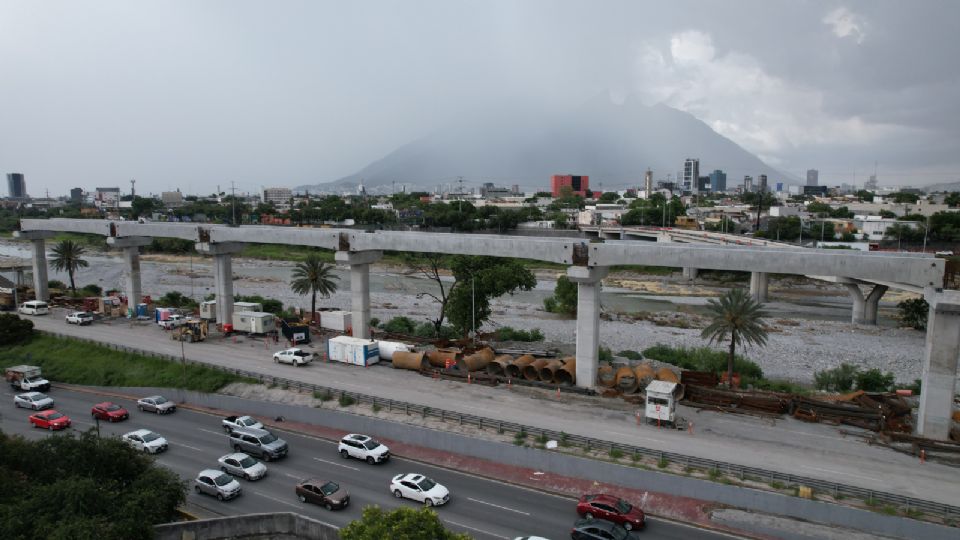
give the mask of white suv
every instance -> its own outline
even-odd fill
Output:
[[[373,464],[387,461],[390,456],[389,449],[385,446],[367,435],[357,434],[348,434],[341,439],[338,448],[341,457],[346,458],[352,457],[358,459],[365,460],[368,464]]]

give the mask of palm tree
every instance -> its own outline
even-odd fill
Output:
[[[712,316],[711,322],[701,333],[702,338],[709,339],[711,344],[724,341],[729,337],[730,343],[727,372],[728,384],[732,389],[735,352],[736,346],[740,344],[764,346],[766,342],[767,333],[762,324],[761,318],[767,315],[762,309],[762,305],[754,300],[743,288],[733,288],[718,299],[709,299],[708,308]]]
[[[89,266],[88,262],[81,258],[86,252],[85,248],[79,244],[69,240],[63,240],[53,247],[53,255],[51,262],[54,269],[58,271],[66,271],[69,276],[71,290],[75,295],[76,289],[74,275],[79,268],[85,268]]]
[[[333,274],[334,265],[323,263],[316,254],[310,254],[305,260],[294,267],[291,285],[292,290],[301,295],[312,294],[311,309],[311,319],[316,310],[316,299],[318,293],[324,297],[328,297],[337,290],[337,284],[332,280],[339,280],[339,276]]]

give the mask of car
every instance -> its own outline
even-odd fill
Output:
[[[290,348],[273,354],[273,359],[275,363],[284,363],[291,364],[297,367],[308,364],[313,360],[313,354],[302,349],[298,348]]]
[[[177,314],[173,314],[167,319],[159,321],[158,325],[165,330],[170,330],[187,324],[187,317]]]
[[[348,434],[341,439],[338,448],[341,457],[346,458],[352,457],[363,460],[370,464],[378,463],[387,461],[390,456],[389,449],[385,446],[367,435],[357,434]]]
[[[449,491],[442,485],[423,475],[414,473],[405,473],[394,476],[390,484],[390,491],[398,498],[406,498],[423,503],[427,506],[439,506],[449,502]]]
[[[32,414],[28,419],[31,425],[38,428],[49,429],[50,431],[64,429],[70,427],[71,421],[69,417],[55,410],[52,409]]]
[[[218,459],[222,471],[232,475],[252,481],[258,480],[264,477],[267,473],[267,467],[262,463],[245,453],[240,452],[225,455]]]
[[[14,403],[17,408],[29,408],[35,410],[40,410],[52,407],[54,406],[54,400],[45,394],[38,392],[27,392],[25,393],[14,395]]]
[[[127,410],[121,406],[111,402],[104,402],[96,404],[92,407],[91,414],[94,418],[111,422],[121,421],[129,418],[129,414]]]
[[[522,536],[520,537],[516,537],[512,540],[548,540],[547,538],[538,536]]]
[[[147,412],[155,412],[158,414],[165,414],[175,412],[176,408],[176,404],[172,401],[159,395],[142,398],[137,401],[137,406],[140,411]]]
[[[149,453],[156,454],[168,450],[168,444],[166,439],[160,435],[146,429],[140,429],[122,435],[121,439],[129,444],[135,449]]]
[[[597,518],[622,525],[626,530],[641,529],[645,526],[645,515],[640,508],[612,495],[604,494],[584,494],[579,498],[576,510],[581,517],[588,519]]]
[[[571,536],[572,540],[625,540],[629,538],[630,532],[623,527],[613,522],[597,519],[582,519],[575,522],[571,532]]]
[[[229,416],[223,419],[222,426],[227,433],[229,433],[238,428],[248,428],[261,429],[263,428],[263,424],[252,417],[248,416]]]
[[[312,478],[302,480],[295,486],[295,492],[300,502],[304,503],[308,502],[320,505],[328,510],[341,509],[349,505],[350,499],[349,493],[336,482]]]
[[[288,444],[267,430],[251,428],[239,428],[232,431],[229,436],[229,443],[236,452],[244,452],[257,455],[263,460],[268,461],[286,456],[288,452]]]
[[[68,313],[65,319],[67,324],[76,324],[79,326],[92,324],[94,317],[92,313],[80,311]]]
[[[221,501],[232,499],[242,494],[242,488],[239,482],[232,476],[216,469],[205,469],[200,472],[196,478],[194,484],[195,493],[214,496]]]

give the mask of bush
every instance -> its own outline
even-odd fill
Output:
[[[197,302],[178,291],[170,291],[157,300],[157,305],[162,307],[185,308],[191,309],[198,306]]]
[[[380,324],[380,320],[376,317],[372,317],[369,322],[370,329],[371,328],[378,328]]]
[[[600,346],[599,349],[599,362],[612,362],[613,358],[612,352],[608,347]]]
[[[571,282],[566,275],[562,275],[557,280],[553,296],[549,297],[543,301],[546,311],[571,315],[575,315],[577,311],[578,293],[578,287],[576,283]]]
[[[643,358],[642,354],[636,351],[630,350],[624,350],[617,353],[617,356],[623,357],[627,358],[631,360],[640,360]]]
[[[696,371],[706,371],[716,373],[723,373],[727,371],[728,353],[707,347],[692,348],[680,347],[671,347],[660,343],[643,351],[644,357],[671,364],[684,369]],[[734,360],[734,371],[740,374],[742,379],[760,380],[764,378],[762,370],[756,363],[737,355]]]
[[[48,283],[48,289],[54,289],[65,290],[69,287],[63,282],[58,280],[49,280]]]
[[[816,388],[820,390],[839,392],[847,392],[852,389],[857,376],[858,368],[850,364],[842,363],[839,367],[814,373],[815,384]]]
[[[529,331],[517,330],[507,326],[505,326],[498,329],[496,333],[496,340],[501,341],[538,342],[544,340],[544,337],[542,333],[539,329],[534,329]]]
[[[924,298],[917,298],[915,299],[905,300],[898,303],[899,318],[903,324],[918,330],[925,330],[929,311],[929,305]]]
[[[401,334],[413,335],[418,327],[412,319],[403,316],[393,318],[382,326],[383,330],[387,332]]]
[[[887,392],[893,385],[895,377],[891,372],[884,373],[874,367],[873,369],[858,373],[856,377],[858,389],[867,392]]]
[[[100,296],[104,290],[101,287],[95,284],[87,284],[79,291],[82,295],[87,296]]]
[[[22,319],[17,315],[10,313],[0,314],[0,346],[6,346],[29,342],[32,338],[34,333],[34,325],[32,321],[26,319]]]

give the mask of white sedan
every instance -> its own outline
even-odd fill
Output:
[[[420,474],[410,473],[396,475],[392,480],[389,488],[396,498],[406,498],[424,503],[427,506],[439,506],[449,502],[449,491],[444,486],[425,476]]]
[[[151,431],[145,429],[141,429],[122,435],[121,439],[136,449],[147,453],[156,454],[167,450],[168,446],[167,440],[163,437]]]
[[[285,363],[294,365],[296,367],[310,363],[313,359],[313,354],[298,348],[290,348],[276,353],[272,356],[276,363]]]
[[[55,406],[54,405],[54,400],[43,393],[37,392],[29,392],[15,395],[14,400],[15,406],[19,408],[21,407],[35,410],[39,410]]]

